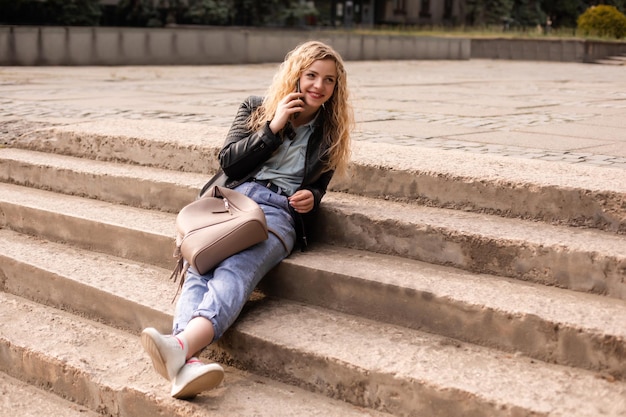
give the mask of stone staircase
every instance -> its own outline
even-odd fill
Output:
[[[175,262],[172,257],[175,213],[195,196],[213,170],[222,135],[201,144],[171,139],[180,127],[172,124],[168,134],[152,135],[142,122],[126,121],[116,129],[92,123],[41,129],[0,150],[0,355],[1,415],[46,416],[284,416],[625,416],[626,410],[626,190],[621,169],[561,164],[482,155],[438,154],[432,150],[359,143],[355,150],[353,170],[349,178],[334,181],[325,200],[315,249],[290,256],[264,280],[233,328],[203,356],[226,365],[225,384],[189,403],[169,398],[169,384],[154,372],[137,336],[143,327],[154,326],[166,333],[170,328],[176,284],[167,280]]]
[[[626,65],[626,54],[621,54],[617,55],[609,56],[603,59],[596,60],[595,63],[600,64],[619,66],[623,66]]]

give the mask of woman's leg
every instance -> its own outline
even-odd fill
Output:
[[[235,189],[256,201],[264,211],[270,233],[268,239],[228,258],[207,274],[201,275],[190,267],[177,304],[173,327],[173,334],[181,334],[189,344],[189,355],[193,355],[213,341],[219,339],[237,318],[250,295],[261,279],[275,266],[290,253],[295,243],[295,232],[286,197],[271,192],[261,185],[254,183],[245,183]],[[274,234],[280,234],[281,240]]]
[[[188,357],[192,356],[217,339],[233,324],[251,294],[262,278],[275,266],[289,254],[280,239],[270,233],[267,240],[230,257],[222,262],[209,274],[202,276],[190,267],[177,305],[173,333],[182,337],[188,344]]]
[[[185,278],[176,306],[173,323],[173,329],[172,333],[180,337],[184,340],[188,347],[187,354],[187,359],[195,354],[211,343],[214,337],[214,331],[213,324],[210,319],[198,316],[194,316],[196,310],[203,301],[209,289],[208,283],[213,277],[214,270],[209,271],[206,275],[199,275],[194,269],[190,267],[187,272]],[[190,331],[185,335],[181,334],[187,327]]]
[[[185,359],[189,359],[194,356],[198,355],[200,351],[210,344],[215,339],[215,332],[213,324],[210,320],[200,316],[197,316],[190,320],[183,332],[179,334],[186,342],[188,346],[188,352]]]
[[[172,381],[172,395],[176,398],[191,398],[201,392],[219,385],[223,377],[223,369],[217,364],[203,364],[193,356],[221,336],[235,321],[252,292],[262,278],[276,265],[290,253],[295,243],[295,232],[286,197],[275,194],[255,183],[245,183],[237,189],[257,201],[264,211],[270,233],[267,240],[234,255],[223,261],[216,268],[205,275],[201,275],[192,268],[188,269],[183,287],[177,304],[173,326],[173,335],[163,336],[151,327],[142,331],[142,343],[149,354],[157,371],[166,378]],[[280,240],[275,233],[281,236]]]

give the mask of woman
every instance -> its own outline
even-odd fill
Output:
[[[254,289],[265,274],[291,253],[299,236],[300,244],[306,246],[306,227],[320,203],[334,172],[345,172],[349,158],[350,131],[353,125],[352,110],[348,102],[347,76],[341,56],[329,46],[320,42],[312,41],[300,45],[287,54],[264,98],[251,96],[241,104],[219,156],[221,171],[203,188],[202,193],[211,185],[222,184],[246,195],[256,201],[264,211],[270,232],[267,240],[230,257],[203,276],[192,268],[188,270],[176,308],[172,335],[162,335],[152,328],[144,329],[141,338],[142,344],[149,355],[157,372],[172,382],[171,395],[176,398],[189,399],[220,384],[224,373],[218,364],[202,364],[195,355],[222,336],[235,320]]]

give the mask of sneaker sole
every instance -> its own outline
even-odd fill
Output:
[[[192,399],[202,392],[211,390],[220,385],[224,377],[224,372],[221,366],[212,363],[213,366],[204,373],[195,378],[190,381],[177,392],[172,392],[172,397],[179,399],[185,399],[187,400]]]
[[[159,374],[169,381],[170,380],[165,362],[151,333],[151,329],[145,329],[141,335],[141,342],[144,349],[150,357],[154,368]]]

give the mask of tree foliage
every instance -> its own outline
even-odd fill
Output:
[[[117,10],[118,24],[125,26],[139,26],[150,27],[161,26],[161,20],[152,0],[121,0],[117,6]]]
[[[272,21],[274,11],[281,8],[284,2],[280,0],[269,0],[265,1],[247,0],[234,0],[234,21],[235,25],[244,26],[264,26],[269,25]]]
[[[232,22],[234,13],[234,2],[231,0],[190,0],[188,7],[184,15],[185,20],[192,24],[211,25],[225,25]]]
[[[116,6],[101,5],[99,0],[0,0],[0,24],[61,25],[94,25],[154,27],[172,24],[226,25],[249,26],[292,26],[315,20],[307,18],[318,15],[318,11],[310,6],[311,2],[296,0],[120,0]],[[600,5],[613,6],[622,13],[626,12],[626,0],[458,0],[464,13],[458,20],[468,26],[499,26],[523,28],[549,24],[555,28],[562,27],[575,28],[580,15],[591,6]],[[328,10],[333,3],[327,0],[328,4],[319,2]],[[416,2],[421,0],[408,0]]]
[[[479,26],[499,24],[510,19],[511,9],[513,5],[513,0],[467,0],[466,7],[467,12],[466,19],[466,23],[472,26]]]
[[[610,37],[619,39],[626,36],[626,16],[618,11],[615,6],[601,5],[594,6],[586,10],[578,19],[578,28],[583,34],[604,37]]]
[[[598,3],[615,6],[619,10],[626,11],[626,0],[466,0],[462,0],[465,13],[464,19],[465,24],[471,26],[486,26],[503,24],[509,27],[535,27],[539,25],[546,25],[549,20],[551,27],[576,27],[577,18],[589,7]]]
[[[54,25],[90,26],[98,25],[100,19],[101,13],[100,5],[98,0],[49,0],[45,1],[33,0],[0,0],[0,23],[7,24]]]
[[[536,27],[537,25],[541,25],[546,21],[546,17],[543,11],[539,0],[515,0],[512,11],[513,20],[520,26],[525,27]]]
[[[546,15],[551,19],[553,26],[558,27],[567,27],[572,28],[576,26],[576,20],[580,14],[585,10],[585,2],[578,0],[555,0],[547,1],[543,0],[541,6]]]

